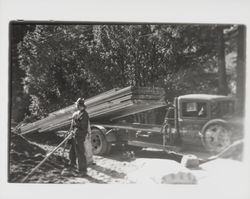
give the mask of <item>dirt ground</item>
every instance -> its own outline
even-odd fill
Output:
[[[122,184],[131,183],[127,178],[127,174],[138,169],[138,165],[134,164],[135,160],[141,158],[143,159],[148,158],[171,159],[178,162],[181,161],[182,156],[172,153],[167,153],[163,151],[155,150],[151,149],[136,151],[127,150],[122,147],[113,147],[109,155],[104,157],[102,156],[94,156],[95,165],[89,165],[88,170],[88,176],[83,178],[77,175],[77,170],[68,165],[68,149],[64,150],[62,146],[31,176],[24,182],[29,183],[105,183],[117,183]],[[44,144],[29,140],[16,134],[12,134],[11,141],[9,161],[9,182],[23,182],[22,180],[31,172],[33,168],[41,162],[46,155],[56,147],[55,143],[51,145],[48,144]]]
[[[150,158],[163,158],[167,156],[171,159],[176,159],[176,161],[180,161],[181,157],[170,155],[172,154],[168,155],[161,151],[148,150],[144,150],[135,152],[128,151],[124,151],[120,149],[113,149],[109,155],[104,157],[102,156],[94,156],[95,165],[88,165],[88,176],[83,178],[78,176],[77,170],[68,166],[68,149],[63,152],[63,148],[60,148],[55,154],[54,158],[51,158],[27,180],[27,183],[71,183],[97,183],[108,184],[113,183],[124,184],[133,183],[127,179],[127,174],[128,174],[138,169],[138,165],[134,164],[135,160],[141,158],[149,157]],[[53,146],[44,145],[40,144],[35,144],[48,152],[53,150]],[[29,173],[32,169],[32,167],[23,170],[21,177],[23,177]],[[39,163],[39,161],[33,161],[33,167]],[[51,164],[52,160],[50,159],[55,159],[56,156],[58,160]],[[18,182],[22,179],[20,178],[16,180]]]
[[[41,162],[46,156],[50,152],[56,147],[58,143],[47,143],[43,141],[38,142],[33,139],[27,139],[17,134],[13,133],[11,136],[9,163],[9,182],[14,183],[18,183],[22,182],[29,183],[51,183],[62,184],[83,183],[120,184],[138,183],[137,179],[133,181],[134,177],[140,178],[142,182],[146,181],[151,182],[157,175],[162,176],[154,181],[157,183],[161,183],[159,180],[163,175],[168,174],[172,178],[173,173],[179,173],[181,183],[185,177],[192,179],[192,183],[198,180],[193,180],[194,175],[198,176],[202,179],[209,175],[205,168],[191,171],[186,169],[180,163],[182,159],[183,155],[172,152],[168,152],[160,150],[150,149],[151,148],[136,151],[122,147],[113,147],[109,155],[104,157],[102,156],[94,156],[95,165],[89,165],[87,175],[86,177],[80,177],[77,173],[77,169],[73,168],[68,165],[68,147],[64,151],[63,147],[59,148],[50,158],[25,181],[22,180],[31,172],[33,168]],[[197,156],[205,158],[209,155],[208,154],[196,153]],[[235,166],[233,162],[226,162],[226,164],[230,164]],[[217,168],[216,164],[213,168]]]

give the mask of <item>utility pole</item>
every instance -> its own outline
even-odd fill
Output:
[[[226,72],[225,55],[225,49],[224,32],[224,28],[223,26],[219,26],[217,29],[218,35],[218,65],[219,83],[219,88],[218,93],[222,95],[226,95],[228,94],[228,90],[227,77]]]
[[[237,102],[237,111],[239,115],[240,116],[244,116],[245,108],[245,99],[246,95],[245,94],[246,74],[246,28],[244,25],[240,25],[238,26],[237,45],[237,65],[236,69],[237,77],[237,81],[236,86],[237,84],[236,96],[238,101]]]

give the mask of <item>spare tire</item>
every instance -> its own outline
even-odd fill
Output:
[[[212,120],[205,124],[201,131],[202,133],[202,143],[204,147],[208,152],[217,153],[221,152],[221,151],[227,147],[232,144],[232,132],[230,128],[230,127],[226,121],[218,119],[214,119],[216,120]]]
[[[108,154],[111,148],[111,144],[107,142],[106,138],[102,131],[98,129],[95,128],[91,130],[91,141],[93,150],[93,154],[96,155],[104,155]]]

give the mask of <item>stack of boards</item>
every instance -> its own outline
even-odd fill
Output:
[[[93,121],[110,121],[128,116],[134,114],[157,108],[165,106],[164,95],[165,94],[164,89],[160,88],[140,87],[132,87],[131,86],[121,89],[116,88],[102,93],[91,98],[84,100],[87,107],[87,111],[92,122]],[[24,134],[35,131],[42,132],[59,129],[69,125],[71,121],[72,114],[76,109],[75,104],[70,106],[51,113],[45,118],[35,122],[27,124],[21,127],[22,134]]]

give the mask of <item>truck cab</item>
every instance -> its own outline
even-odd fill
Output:
[[[176,119],[177,121],[175,127],[177,130],[183,146],[204,147],[207,151],[212,152],[219,152],[231,144],[234,140],[238,138],[239,134],[243,135],[242,134],[242,129],[237,129],[238,132],[235,132],[236,128],[232,121],[235,119],[235,101],[232,97],[226,96],[216,95],[198,94],[182,95],[176,99]]]

